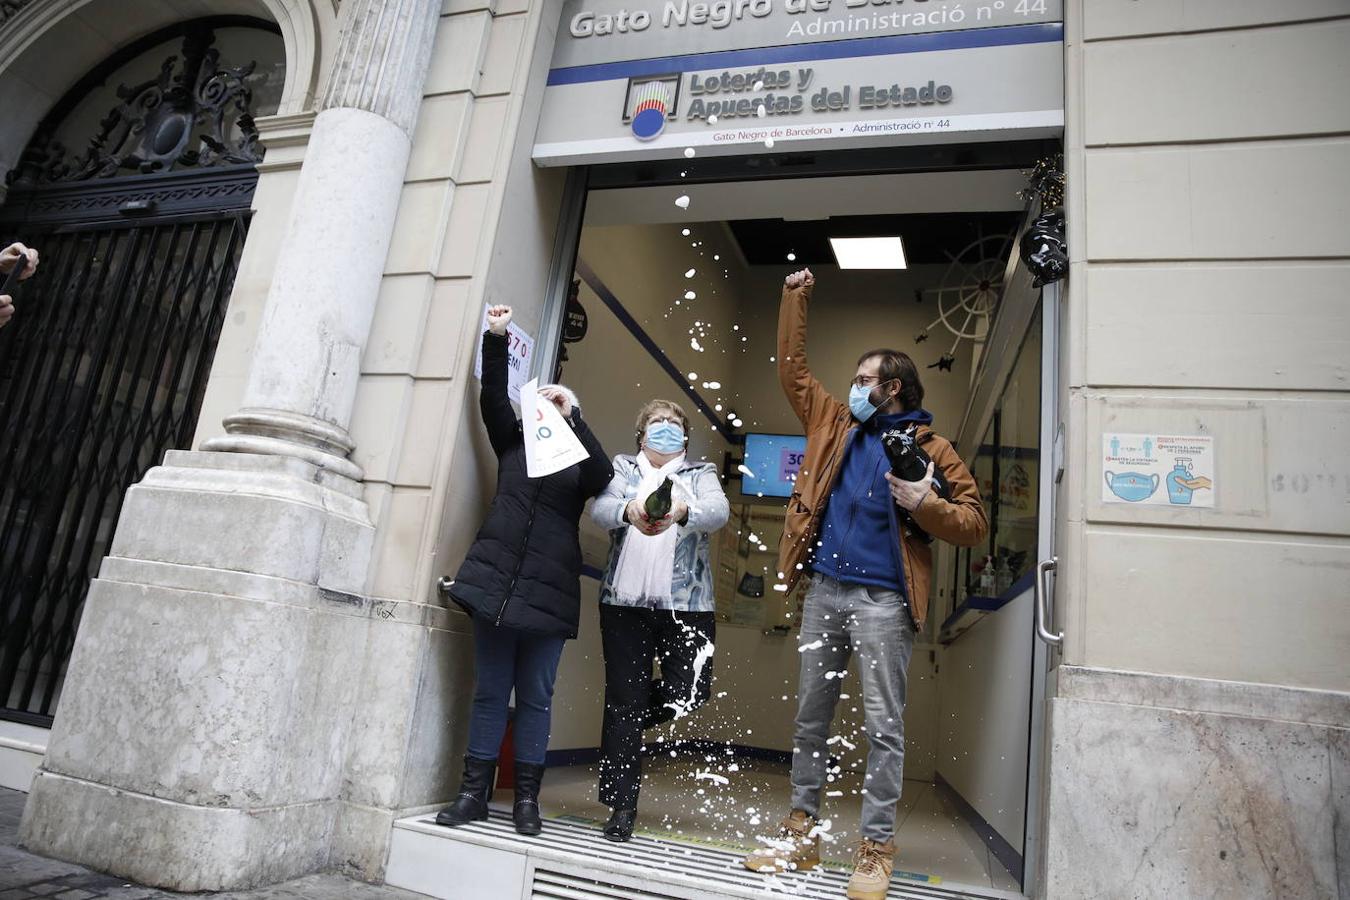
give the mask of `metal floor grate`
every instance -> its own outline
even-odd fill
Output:
[[[740,863],[741,854],[732,850],[635,835],[628,844],[607,842],[596,828],[558,819],[546,819],[544,834],[533,839],[516,835],[507,814],[494,810],[489,821],[452,829],[437,826],[430,814],[402,820],[394,826],[438,837],[450,842],[466,842],[527,855],[532,869],[531,897],[540,900],[709,900],[727,898],[793,898],[797,900],[838,900],[845,896],[847,872],[823,867],[808,873],[766,876],[746,870]],[[909,881],[896,876],[887,900],[1014,900],[1022,895],[999,890]]]

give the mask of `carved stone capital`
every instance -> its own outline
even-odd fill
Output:
[[[341,36],[321,108],[347,107],[361,109],[387,118],[410,136],[415,124],[442,4],[441,0],[343,0],[339,21]]]

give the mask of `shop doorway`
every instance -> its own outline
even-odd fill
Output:
[[[611,453],[634,453],[633,417],[644,402],[658,397],[681,402],[693,424],[689,455],[717,464],[732,508],[731,521],[713,540],[717,627],[713,701],[690,717],[650,732],[638,828],[653,836],[732,849],[753,849],[786,811],[799,659],[796,637],[804,587],[789,594],[774,592],[776,551],[785,505],[782,469],[802,431],[779,387],[775,360],[778,302],[783,276],[805,265],[817,275],[807,338],[812,372],[839,397],[846,394],[860,351],[882,345],[904,350],[918,362],[935,428],[953,441],[978,480],[992,526],[988,541],[967,551],[937,544],[930,616],[914,647],[906,712],[906,783],[897,816],[897,883],[959,886],[963,889],[1019,893],[1031,883],[1028,798],[1036,797],[1037,665],[1032,583],[1047,512],[1041,493],[1044,327],[1036,295],[1011,256],[1025,214],[1020,167],[982,169],[611,187],[588,192],[581,222],[567,335],[554,373],[580,395],[588,419]],[[596,797],[596,770],[605,684],[595,602],[610,537],[585,518],[582,539],[587,566],[581,635],[566,651],[558,680],[545,812],[574,821],[602,823],[608,812]],[[833,774],[822,814],[832,821],[825,857],[844,867],[856,835],[865,748],[857,671],[848,672],[833,729]],[[907,265],[901,270],[840,268],[830,238],[899,236]]]

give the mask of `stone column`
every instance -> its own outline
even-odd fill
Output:
[[[195,452],[173,452],[127,493],[109,555],[91,585],[45,758],[32,786],[21,829],[22,844],[40,853],[81,863],[147,884],[182,891],[247,889],[331,866],[337,834],[343,850],[380,864],[387,833],[368,828],[354,836],[343,817],[343,791],[359,729],[359,675],[385,624],[405,618],[401,603],[376,603],[365,596],[374,534],[346,429],[407,164],[413,127],[442,0],[343,0],[334,70],[301,168],[292,217],[266,304],[243,409],[227,420],[228,434]]]
[[[205,450],[259,453],[296,457],[357,481],[362,473],[347,457],[353,447],[347,432],[357,386],[360,358],[368,335],[400,197],[440,5],[430,0],[345,0],[341,15],[341,39],[320,114],[316,117],[294,202],[294,210],[269,293],[242,409],[225,419],[226,436],[206,442]]]

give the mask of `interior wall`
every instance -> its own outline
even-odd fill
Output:
[[[1033,591],[1027,590],[1001,609],[981,620],[944,649],[938,679],[940,732],[936,771],[1011,845],[1021,851],[1024,835],[1032,653]]]
[[[734,348],[729,326],[742,293],[743,268],[721,224],[689,226],[691,235],[680,234],[686,226],[665,224],[636,227],[589,227],[583,230],[578,254],[682,373],[698,376],[691,384],[712,404],[722,396],[716,388],[703,388],[704,382],[731,386]],[[658,397],[679,402],[691,419],[689,457],[712,461],[720,467],[727,444],[664,369],[585,282],[578,295],[589,317],[585,340],[567,347],[570,360],[563,364],[562,381],[577,393],[587,420],[609,454],[635,453],[634,418],[644,402]],[[582,618],[578,638],[565,647],[555,692],[551,750],[597,748],[602,725],[604,671],[598,620],[598,580],[582,577]],[[587,512],[581,523],[583,554],[586,564],[602,571],[608,559],[609,535],[592,522]],[[697,322],[718,322],[700,341],[702,352],[692,347],[690,330]],[[695,291],[695,300],[684,299],[687,291]]]
[[[972,343],[965,341],[957,348],[952,372],[926,368],[951,348],[953,336],[939,323],[926,341],[917,344],[914,338],[938,317],[937,301],[931,294],[916,302],[915,291],[940,286],[947,267],[921,264],[902,271],[840,270],[836,265],[810,265],[817,282],[808,311],[808,360],[814,374],[834,396],[844,401],[861,352],[884,346],[907,352],[915,360],[926,393],[924,405],[935,416],[934,426],[940,433],[953,434],[959,426],[969,391]],[[783,278],[802,264],[786,261],[780,266],[750,266],[750,293],[741,313],[751,333],[764,335],[757,352],[741,359],[736,374],[736,386],[747,399],[747,430],[800,434],[801,427],[779,386],[775,360],[777,319]]]
[[[742,353],[733,326],[741,303],[749,291],[735,245],[721,223],[698,223],[687,226],[675,225],[584,227],[578,257],[589,265],[643,329],[709,404],[726,403],[734,393],[734,368]],[[634,417],[642,404],[656,396],[680,402],[691,420],[689,457],[721,463],[721,453],[729,447],[680,387],[584,282],[579,296],[588,313],[590,328],[584,341],[568,347],[573,362],[564,366],[564,380],[579,393],[593,428],[611,453],[634,453]]]
[[[1025,835],[1026,790],[1033,653],[1033,593],[1029,588],[1002,608],[985,616],[943,648],[938,682],[940,730],[937,771],[1012,847],[1021,852]],[[1039,518],[1035,504],[1023,508],[1008,479],[1010,465],[1020,465],[1030,478],[1031,498],[1037,497],[1037,462],[1007,455],[1011,449],[1038,449],[1040,420],[1041,320],[1036,316],[998,403],[1001,486],[992,483],[992,457],[982,454],[973,470],[988,505],[996,491],[1003,491],[996,531],[991,529],[992,546],[1029,551],[1025,561],[1014,577],[1034,566]],[[992,549],[988,544],[970,550],[969,561],[981,559]],[[993,451],[992,420],[980,445]],[[948,558],[960,558],[964,569],[966,555],[951,553]],[[951,570],[946,568],[942,579],[950,582]]]
[[[745,431],[800,433],[800,426],[782,394],[776,371],[776,329],[782,277],[802,264],[785,261],[782,266],[746,266],[722,223],[611,225],[584,229],[579,253],[681,370],[698,374],[694,384],[707,399],[741,414]],[[939,284],[946,266],[918,266],[902,272],[859,272],[817,265],[810,343],[810,363],[830,391],[843,397],[861,351],[886,344],[911,353],[919,364],[937,429],[952,434],[965,408],[971,369],[971,345],[962,343],[952,372],[923,369],[951,347],[951,337],[939,324],[929,341],[916,345],[912,339],[938,316],[932,296],[916,303],[914,290]],[[794,637],[719,621],[712,703],[667,731],[673,739],[706,739],[790,753],[799,661]],[[633,417],[639,404],[654,396],[678,397],[678,387],[585,285],[580,295],[591,325],[585,340],[570,347],[563,380],[579,393],[587,417],[610,453],[632,452]],[[599,585],[587,577],[582,582],[585,610],[580,636],[566,647],[557,684],[551,751],[597,747],[603,710],[603,662],[594,605]],[[938,647],[921,636],[911,661],[906,719],[908,778],[932,779],[938,752]],[[846,681],[834,729],[858,747],[845,755],[845,763],[860,765],[866,752],[856,665]],[[695,422],[691,454],[720,461],[724,444],[686,402]],[[583,519],[586,562],[604,568],[609,538]],[[712,321],[702,353],[690,346],[690,327]],[[743,502],[737,480],[724,484],[732,504]],[[775,516],[781,515],[781,503],[766,501]],[[703,389],[704,381],[720,382],[721,389]],[[689,288],[699,296],[692,302],[682,299]],[[721,272],[707,265],[715,253]],[[698,270],[692,280],[683,277],[690,266]]]
[[[599,581],[584,576],[581,580],[581,615],[577,639],[567,642],[560,662],[555,685],[549,751],[598,748],[602,730],[604,702],[604,668],[599,629]]]

